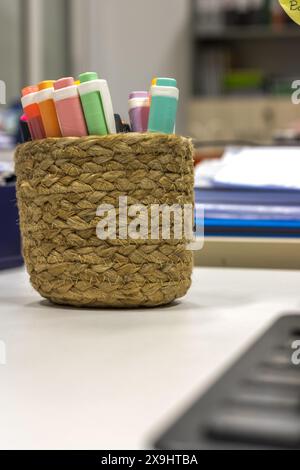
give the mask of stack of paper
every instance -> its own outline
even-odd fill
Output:
[[[271,236],[300,236],[300,147],[246,147],[244,148],[228,148],[222,159],[206,162],[198,166],[196,170],[196,203],[204,205],[206,230],[207,234],[224,234],[245,235],[249,234]]]

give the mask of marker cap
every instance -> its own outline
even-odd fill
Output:
[[[54,89],[57,90],[71,86],[73,86],[75,85],[74,78],[72,77],[64,77],[54,82]]]
[[[37,85],[39,90],[41,90],[39,91],[46,89],[55,87],[54,86],[55,80],[46,80],[41,82]]]
[[[98,80],[99,78],[97,73],[95,72],[84,72],[86,73],[81,73],[79,76],[80,83],[83,83],[88,82],[94,80]]]
[[[158,86],[162,86],[177,87],[177,83],[176,79],[163,77],[159,77],[155,79],[154,78],[155,82],[154,85]]]
[[[157,81],[157,80],[156,76],[155,78],[153,78],[151,82],[151,86],[155,86]]]
[[[129,94],[129,99],[140,98],[147,98],[149,97],[149,93],[145,91],[134,91]]]
[[[24,96],[25,96],[29,94],[34,93],[39,91],[38,86],[34,85],[32,86],[28,86],[23,88],[21,92],[23,97]]]

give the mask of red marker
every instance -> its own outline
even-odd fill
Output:
[[[39,90],[37,86],[29,86],[22,89],[22,94],[21,101],[24,112],[28,119],[28,124],[31,136],[33,140],[46,138],[46,136],[40,112],[39,107],[36,101],[36,95]]]

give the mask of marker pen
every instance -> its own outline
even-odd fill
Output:
[[[176,81],[169,82],[170,79],[157,79],[156,85],[152,86],[150,91],[151,97],[151,101],[149,117],[148,128],[148,132],[159,132],[169,134],[174,134],[176,119],[179,95],[179,89],[173,85],[159,85],[159,83],[175,83]]]
[[[39,107],[36,101],[37,94],[38,90],[38,86],[29,86],[22,89],[22,94],[21,101],[24,112],[26,115],[28,120],[28,124],[31,136],[33,140],[38,139],[42,139],[46,137],[45,131],[43,125],[42,118],[40,112]]]
[[[57,116],[56,111],[55,105],[53,99],[54,88],[53,87],[55,81],[49,80],[38,83],[38,87],[40,91],[37,94],[37,103],[38,103],[45,131],[47,137],[61,137],[61,132]]]
[[[116,128],[116,132],[119,133],[126,133],[131,132],[131,129],[129,124],[125,122],[123,122],[119,114],[114,114]]]
[[[149,112],[150,108],[149,95],[147,92],[141,91],[138,91],[130,93],[128,102],[129,106],[129,113],[131,128],[133,132],[146,132],[148,127]]]
[[[155,85],[164,86],[172,86],[177,87],[177,83],[176,79],[170,78],[158,77],[154,77],[151,82],[151,86],[157,86]],[[150,89],[149,98],[149,102],[151,106],[151,91]],[[175,132],[175,125],[174,127],[174,134]]]
[[[101,94],[99,90],[99,81],[97,73],[91,72],[87,72],[80,75],[80,84],[78,87],[78,89],[83,109],[88,130],[90,135],[108,135],[108,130],[104,113]]]
[[[107,81],[99,78],[97,72],[87,72],[79,75],[80,84],[78,88],[85,116],[88,128],[90,134],[101,135],[116,133],[116,129],[113,108],[112,102],[108,86]]]
[[[120,115],[115,113],[114,116],[115,120],[116,132],[118,133],[122,133],[123,131],[123,125]]]
[[[53,97],[62,136],[66,137],[70,136],[75,137],[80,137],[88,135],[85,121],[78,90],[78,86],[74,84],[74,80],[71,76],[57,80],[54,84],[54,88]]]
[[[125,122],[123,122],[123,133],[128,133],[132,132],[129,123]]]
[[[28,123],[28,119],[26,115],[24,114],[23,114],[20,119],[20,125],[21,135],[23,143],[26,142],[30,141],[32,140],[30,132]]]

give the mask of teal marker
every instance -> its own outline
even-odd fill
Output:
[[[157,78],[152,86],[150,90],[151,102],[148,125],[148,131],[169,134],[174,134],[179,96],[179,91],[177,87],[177,83],[175,79],[165,78]]]
[[[171,78],[167,78],[159,77],[155,79],[155,85],[158,86],[164,86],[177,87],[177,83],[176,79]]]
[[[98,74],[94,72],[87,72],[79,75],[80,85],[78,85],[78,89],[84,114],[89,135],[108,135],[108,130],[103,107],[102,99],[99,87],[99,83]]]

